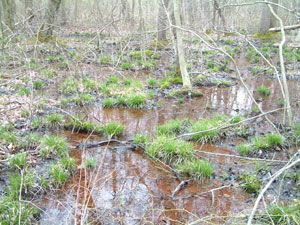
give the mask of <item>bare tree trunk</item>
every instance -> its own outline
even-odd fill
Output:
[[[15,0],[1,0],[3,13],[1,17],[6,26],[7,26],[12,30],[14,30],[14,22],[16,10],[16,7]]]
[[[32,0],[25,0],[25,5],[26,17],[29,18],[28,20],[29,24],[34,17],[33,8],[33,4]]]
[[[135,18],[135,2],[137,1],[133,0],[132,0],[132,4],[131,8],[132,6],[131,11],[131,24],[134,25],[135,20],[134,16]]]
[[[217,0],[214,0],[214,4],[213,19],[213,26],[215,27],[216,14],[217,12],[223,24],[223,28],[225,32],[227,30],[226,21],[222,11],[219,7],[219,4]]]
[[[159,4],[158,21],[158,37],[157,35],[158,40],[163,41],[163,40],[167,40],[167,35],[166,37],[167,32],[168,22],[167,14],[165,9],[167,9],[169,4],[169,0],[159,0]]]
[[[263,4],[262,12],[261,13],[260,22],[259,33],[265,33],[271,28],[275,26],[276,26],[276,20],[275,18],[270,11],[267,4]],[[273,4],[272,7],[275,13],[277,13],[278,7],[275,7]],[[270,0],[270,2],[277,3],[278,3],[278,0]]]
[[[52,36],[53,32],[53,24],[55,20],[55,16],[60,6],[61,2],[61,0],[49,0],[47,10],[45,17],[45,23],[43,28],[41,32],[41,35],[44,36]]]
[[[139,29],[140,31],[144,30],[144,20],[142,12],[142,0],[140,0],[138,1],[139,7]]]
[[[60,6],[61,12],[61,17],[62,23],[60,24],[65,25],[67,24],[66,6],[66,0],[61,0],[61,8]]]
[[[192,86],[189,75],[187,71],[187,69],[185,59],[183,43],[182,36],[182,31],[178,28],[176,28],[176,34],[177,52],[179,60],[179,64],[182,78],[183,82],[183,88],[187,88],[191,90]],[[176,25],[177,27],[181,27],[180,9],[179,4],[179,0],[173,0],[174,8],[174,14]]]

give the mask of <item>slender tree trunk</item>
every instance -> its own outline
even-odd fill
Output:
[[[168,27],[168,21],[167,14],[165,9],[167,9],[169,4],[169,0],[159,0],[159,4],[158,21],[158,40],[162,41],[167,39],[167,32],[166,28]]]
[[[187,71],[187,69],[185,59],[183,42],[182,37],[182,32],[180,29],[176,28],[176,34],[177,52],[179,60],[179,64],[182,78],[183,82],[183,88],[187,88],[191,90],[192,86],[189,75]],[[173,0],[174,8],[174,14],[176,25],[177,27],[181,27],[180,10],[179,4],[179,0]]]
[[[3,15],[1,17],[5,25],[9,27],[12,30],[14,30],[14,22],[16,10],[16,7],[15,0],[1,0],[2,5]]]
[[[134,16],[135,18],[135,2],[137,1],[133,0],[132,0],[132,4],[131,8],[132,6],[131,11],[131,24],[134,25],[135,20]]]
[[[28,22],[32,22],[31,21],[34,17],[33,8],[33,4],[32,0],[25,0],[25,5],[26,17],[29,18]]]
[[[61,19],[62,23],[60,24],[65,25],[67,24],[67,20],[66,7],[66,0],[61,0],[61,8],[60,6],[61,12]]]
[[[276,26],[276,20],[275,18],[270,11],[267,4],[263,4],[262,12],[261,13],[260,22],[259,33],[265,33],[271,28]],[[276,5],[276,7],[272,5],[272,7],[275,13],[277,13],[278,8]],[[270,2],[277,3],[278,3],[278,0],[270,0]]]
[[[41,32],[42,36],[52,36],[53,32],[53,24],[55,20],[55,17],[60,6],[61,2],[61,0],[49,0],[47,9],[45,17],[45,23],[43,28]]]
[[[142,12],[143,12],[142,9],[142,0],[140,0],[138,1],[139,7],[139,29],[140,31],[144,30],[144,20]]]

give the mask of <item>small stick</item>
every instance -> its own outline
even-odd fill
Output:
[[[188,185],[189,182],[193,180],[194,179],[188,179],[190,180],[185,180],[181,181],[181,182],[175,189],[172,193],[172,200],[176,194],[183,188]]]

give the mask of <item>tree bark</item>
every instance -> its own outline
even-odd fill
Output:
[[[261,13],[260,22],[259,33],[265,33],[271,28],[275,26],[276,26],[276,18],[273,16],[268,7],[268,4],[263,4],[263,8]],[[273,5],[272,6],[272,7],[275,13],[277,13],[278,7]],[[278,0],[272,0],[269,2],[278,3]]]
[[[14,22],[15,24],[14,18],[15,20],[16,7],[15,0],[1,0],[3,13],[2,14],[1,18],[6,26],[10,28],[8,29],[14,30]]]
[[[139,7],[138,5],[139,9],[139,29],[140,31],[144,30],[144,21],[142,11],[142,0],[140,0],[138,1]]]
[[[53,32],[53,24],[55,20],[55,16],[60,6],[61,2],[61,0],[49,0],[47,9],[45,17],[45,23],[43,29],[42,28],[41,35],[44,36],[52,36]]]
[[[183,43],[182,37],[182,33],[180,29],[178,28],[176,28],[176,34],[177,52],[179,60],[179,64],[182,78],[183,82],[183,88],[187,88],[191,90],[192,86],[189,75],[187,71],[187,69],[185,59]],[[173,0],[174,8],[174,12],[175,22],[177,27],[181,27],[180,11],[179,0]]]
[[[163,40],[167,40],[167,32],[166,28],[168,27],[168,21],[167,14],[165,9],[167,9],[169,4],[169,0],[159,0],[159,4],[158,21],[158,37],[157,35],[158,40],[163,41]]]

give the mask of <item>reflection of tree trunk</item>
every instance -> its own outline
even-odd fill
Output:
[[[42,35],[45,36],[52,36],[53,32],[53,25],[55,18],[55,16],[60,6],[61,2],[61,0],[49,0],[47,10],[45,17],[45,23],[42,31],[41,32]]]
[[[169,0],[159,0],[159,5],[158,22],[158,40],[166,40],[167,38],[166,36],[167,32],[166,28],[168,27],[168,22],[167,13],[165,9],[167,9],[169,4]]]
[[[262,9],[260,20],[259,34],[260,33],[265,33],[271,28],[275,26],[276,26],[276,19],[271,13],[269,9],[267,4],[263,4]],[[271,5],[275,13],[277,13],[278,9],[278,6]],[[278,3],[278,0],[272,0],[269,2]]]
[[[2,14],[1,18],[6,25],[7,26],[12,30],[14,30],[14,22],[16,10],[16,7],[15,0],[1,0],[2,5],[3,15]]]
[[[179,60],[180,70],[183,82],[183,87],[186,88],[191,89],[192,86],[191,83],[189,75],[187,71],[184,53],[184,49],[181,30],[177,28],[176,31],[177,36],[176,40],[177,44],[177,51]],[[177,27],[181,27],[180,10],[179,4],[179,0],[174,0],[174,14],[176,25]]]

